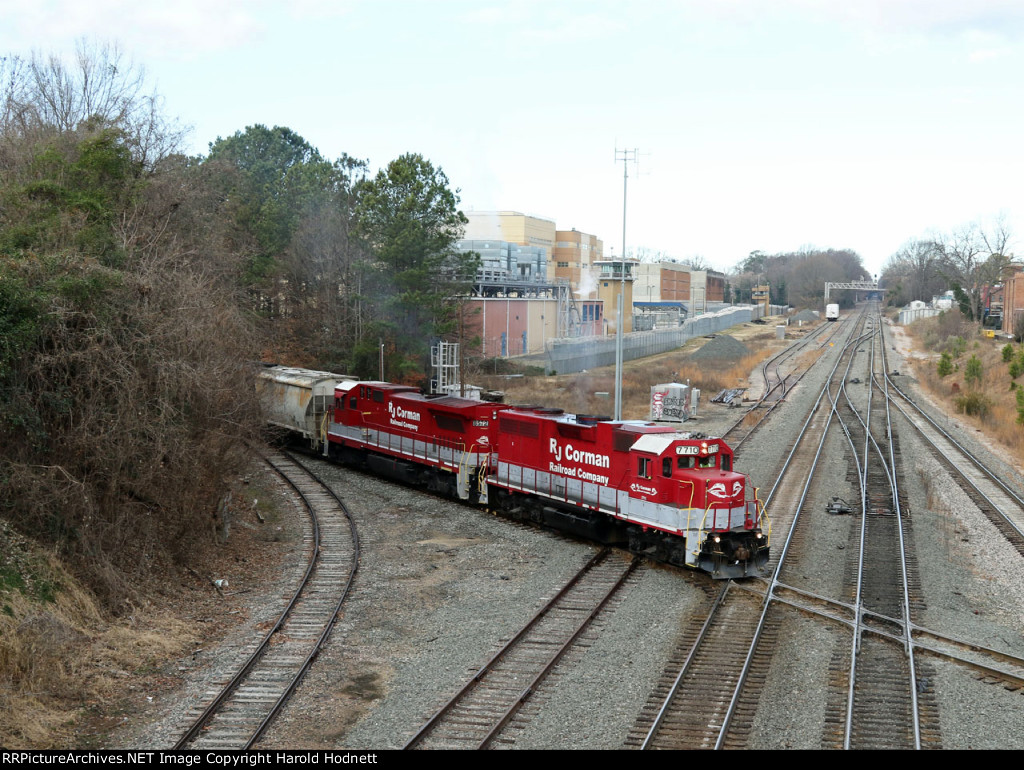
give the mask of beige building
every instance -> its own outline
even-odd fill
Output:
[[[468,221],[463,239],[479,241],[496,240],[527,246],[538,246],[546,249],[547,261],[548,281],[553,282],[554,272],[553,256],[556,240],[556,228],[553,220],[512,211],[493,211],[489,212],[464,212]]]
[[[710,270],[691,271],[691,298],[692,304],[691,313],[696,314],[707,312],[708,303],[720,303],[724,301],[724,292],[726,280],[725,274]]]
[[[660,262],[656,263],[639,263],[634,266],[635,279],[633,290],[633,299],[637,302],[672,302],[677,301],[688,302],[691,298],[691,269],[688,265],[671,262]]]
[[[497,240],[525,246],[538,246],[547,249],[547,282],[554,283],[559,279],[568,280],[574,288],[579,288],[582,283],[593,285],[593,276],[585,277],[592,269],[593,263],[603,257],[603,242],[595,236],[574,229],[557,231],[553,220],[512,211],[493,211],[489,212],[465,212],[469,221],[463,239],[480,241]]]
[[[624,289],[623,312],[623,333],[632,332],[632,315],[634,283],[634,271],[640,263],[630,260],[609,260],[594,263],[598,273],[597,298],[603,301],[608,334],[617,333],[618,313],[618,296]]]
[[[601,260],[603,255],[603,242],[595,236],[578,231],[574,228],[568,231],[557,230],[554,251],[551,261],[555,265],[553,275],[554,279],[567,280],[573,288],[582,291],[580,295],[590,295],[590,290],[596,287],[593,266],[594,262]],[[582,296],[584,300],[589,296]]]

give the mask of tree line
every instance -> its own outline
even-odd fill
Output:
[[[950,231],[910,240],[891,257],[883,268],[881,282],[886,291],[887,305],[903,306],[914,300],[929,301],[936,295],[952,290],[960,310],[967,319],[979,321],[983,319],[985,289],[1001,282],[1012,260],[1010,250],[1013,239],[1012,232],[1003,217],[997,217],[988,222],[976,221],[956,227]]]
[[[211,535],[210,517],[230,478],[247,460],[246,444],[260,424],[253,388],[253,364],[268,355],[376,378],[380,345],[387,349],[385,377],[412,382],[424,376],[431,338],[451,332],[456,308],[450,299],[475,272],[474,256],[453,252],[466,220],[445,174],[420,155],[406,153],[370,177],[367,162],[347,155],[330,161],[290,128],[253,125],[212,143],[206,156],[190,157],[180,152],[184,131],[163,113],[160,97],[147,89],[144,73],[115,46],[81,43],[71,60],[41,55],[0,57],[0,513],[24,531],[82,557],[78,562],[115,606],[130,598],[123,576],[148,549],[170,550],[184,558],[193,542]]]
[[[769,288],[770,303],[801,308],[819,308],[824,304],[825,282],[842,282],[870,279],[859,254],[849,249],[824,249],[809,248],[799,251],[770,254],[755,250],[734,268],[730,277],[731,299],[735,302],[752,302],[752,291],[755,286],[767,284]],[[853,297],[839,294],[835,302],[852,303]]]

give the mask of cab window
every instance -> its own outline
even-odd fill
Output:
[[[649,458],[639,457],[638,460],[638,477],[650,479],[650,466],[651,462]]]
[[[663,477],[668,478],[672,476],[672,457],[663,458],[662,467]]]
[[[721,458],[721,470],[726,471],[731,471],[732,467],[732,460],[731,456],[723,454]]]
[[[677,467],[682,470],[683,469],[691,469],[694,467],[695,459],[693,456],[679,456],[677,459]]]
[[[699,460],[698,467],[703,469],[715,467],[715,455],[710,455],[705,457],[701,457]]]

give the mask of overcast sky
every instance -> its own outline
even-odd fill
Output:
[[[1024,248],[1024,140],[1024,3],[1014,0],[637,0],[633,2],[402,0],[163,0],[0,0],[0,54],[73,51],[76,38],[119,42],[165,97],[167,112],[193,128],[187,151],[205,154],[211,141],[257,123],[290,127],[332,160],[343,153],[368,160],[374,171],[405,152],[419,152],[445,171],[466,210],[519,210],[594,234],[621,253],[624,164],[615,162],[615,149],[638,149],[640,167],[629,166],[627,244],[682,258],[698,255],[725,271],[756,249],[775,253],[809,246],[854,249],[873,273],[908,239],[1003,214],[1017,235],[1016,252]]]

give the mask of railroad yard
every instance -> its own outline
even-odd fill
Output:
[[[343,502],[358,538],[358,571],[347,594],[343,585],[356,560],[348,526],[334,523],[322,546],[331,578],[297,596],[297,607],[341,607],[320,651],[296,640],[323,635],[322,621],[287,619],[268,645],[290,661],[311,656],[307,673],[274,717],[286,676],[279,667],[238,685],[221,718],[200,716],[272,628],[297,589],[314,536],[295,491],[273,481],[288,547],[276,550],[282,566],[260,585],[230,585],[213,603],[241,619],[222,641],[168,667],[174,685],[148,696],[106,740],[111,747],[173,748],[195,726],[196,746],[365,749],[478,747],[530,749],[715,748],[1019,748],[1024,746],[1024,570],[1024,480],[962,427],[919,397],[888,325],[869,309],[802,332],[750,378],[749,400],[741,409],[712,404],[706,392],[698,419],[684,427],[723,437],[736,451],[735,468],[752,476],[772,522],[770,574],[763,579],[723,581],[524,525],[317,459],[296,460]],[[960,452],[974,452],[993,480]],[[847,510],[825,511],[838,497]],[[558,594],[586,567],[579,583]]]

